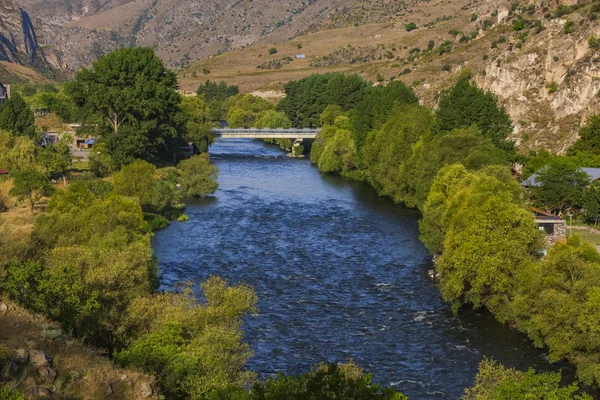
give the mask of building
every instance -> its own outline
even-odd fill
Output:
[[[296,59],[304,59],[306,58],[305,54],[297,54],[296,57]]]
[[[9,175],[9,171],[8,171],[4,169],[0,169],[0,176]]]
[[[10,97],[10,85],[6,85],[6,86],[1,83],[0,84],[0,104],[1,104]]]
[[[538,175],[537,173],[532,175],[521,183],[521,186],[526,188],[533,187],[537,187],[541,186],[541,182],[537,181]],[[590,182],[600,180],[600,168],[579,168],[587,174],[590,179]]]
[[[558,241],[566,241],[566,222],[562,217],[556,216],[543,210],[535,208],[530,209],[534,212],[536,222],[538,229],[545,232],[548,244],[552,244]]]

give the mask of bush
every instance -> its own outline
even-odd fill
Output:
[[[417,29],[417,27],[416,23],[412,22],[405,24],[405,29],[408,33],[409,32],[413,30]]]
[[[442,71],[446,71],[447,72],[451,71],[451,66],[447,64],[446,64],[442,66]]]
[[[219,174],[218,169],[210,163],[208,152],[192,157],[183,161],[178,165],[181,170],[181,183],[182,187],[181,192],[184,197],[198,197],[214,193],[218,187],[216,180]]]
[[[575,25],[574,21],[570,20],[568,20],[565,24],[563,28],[563,32],[566,34],[570,34],[570,33],[574,32],[575,26]]]
[[[556,82],[552,81],[548,86],[547,84],[547,92],[550,94],[555,93],[558,89],[558,85]]]
[[[272,55],[272,54],[276,54],[278,52],[276,48],[274,47],[272,48],[270,48],[268,52],[268,53]]]
[[[592,35],[588,40],[588,44],[590,48],[595,49],[596,49],[600,48],[600,39],[598,39],[598,37],[594,35]]]
[[[144,219],[147,224],[145,228],[146,232],[150,233],[155,232],[167,228],[170,224],[167,218],[159,214],[149,213],[144,213]]]

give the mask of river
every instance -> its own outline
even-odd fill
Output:
[[[246,338],[255,352],[248,366],[264,377],[277,372],[298,373],[321,361],[345,362],[351,359],[372,374],[377,383],[395,386],[412,399],[459,398],[465,387],[473,384],[479,362],[487,355],[510,367],[550,369],[543,352],[534,348],[524,336],[496,322],[487,312],[466,310],[454,317],[427,274],[433,264],[425,248],[418,240],[418,213],[381,198],[366,184],[320,173],[307,159],[291,159],[277,148],[258,141],[240,140],[220,140],[210,148],[212,160],[220,169],[219,188],[214,197],[189,202],[186,212],[191,220],[173,224],[153,237],[153,246],[160,261],[162,289],[171,289],[180,281],[203,280],[212,275],[224,276],[231,283],[247,283],[255,289],[259,298],[259,313],[248,318],[245,325]]]

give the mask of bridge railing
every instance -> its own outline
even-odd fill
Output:
[[[212,130],[215,134],[257,134],[261,133],[274,134],[317,134],[320,130],[320,128],[313,129],[311,128],[245,128],[216,128]]]

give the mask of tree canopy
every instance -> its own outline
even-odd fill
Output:
[[[35,118],[34,113],[19,94],[15,93],[0,106],[0,129],[10,132],[16,136],[25,136],[34,139],[37,133],[36,127],[34,125]]]
[[[83,69],[78,72],[74,80],[66,85],[66,91],[89,120],[101,124],[97,133],[101,139],[107,143],[107,149],[120,165],[130,163],[135,157],[166,156],[171,158],[180,142],[180,134],[185,128],[185,116],[179,107],[180,97],[176,91],[178,86],[175,74],[165,68],[162,62],[150,48],[124,48],[103,56],[94,63],[90,69]]]

